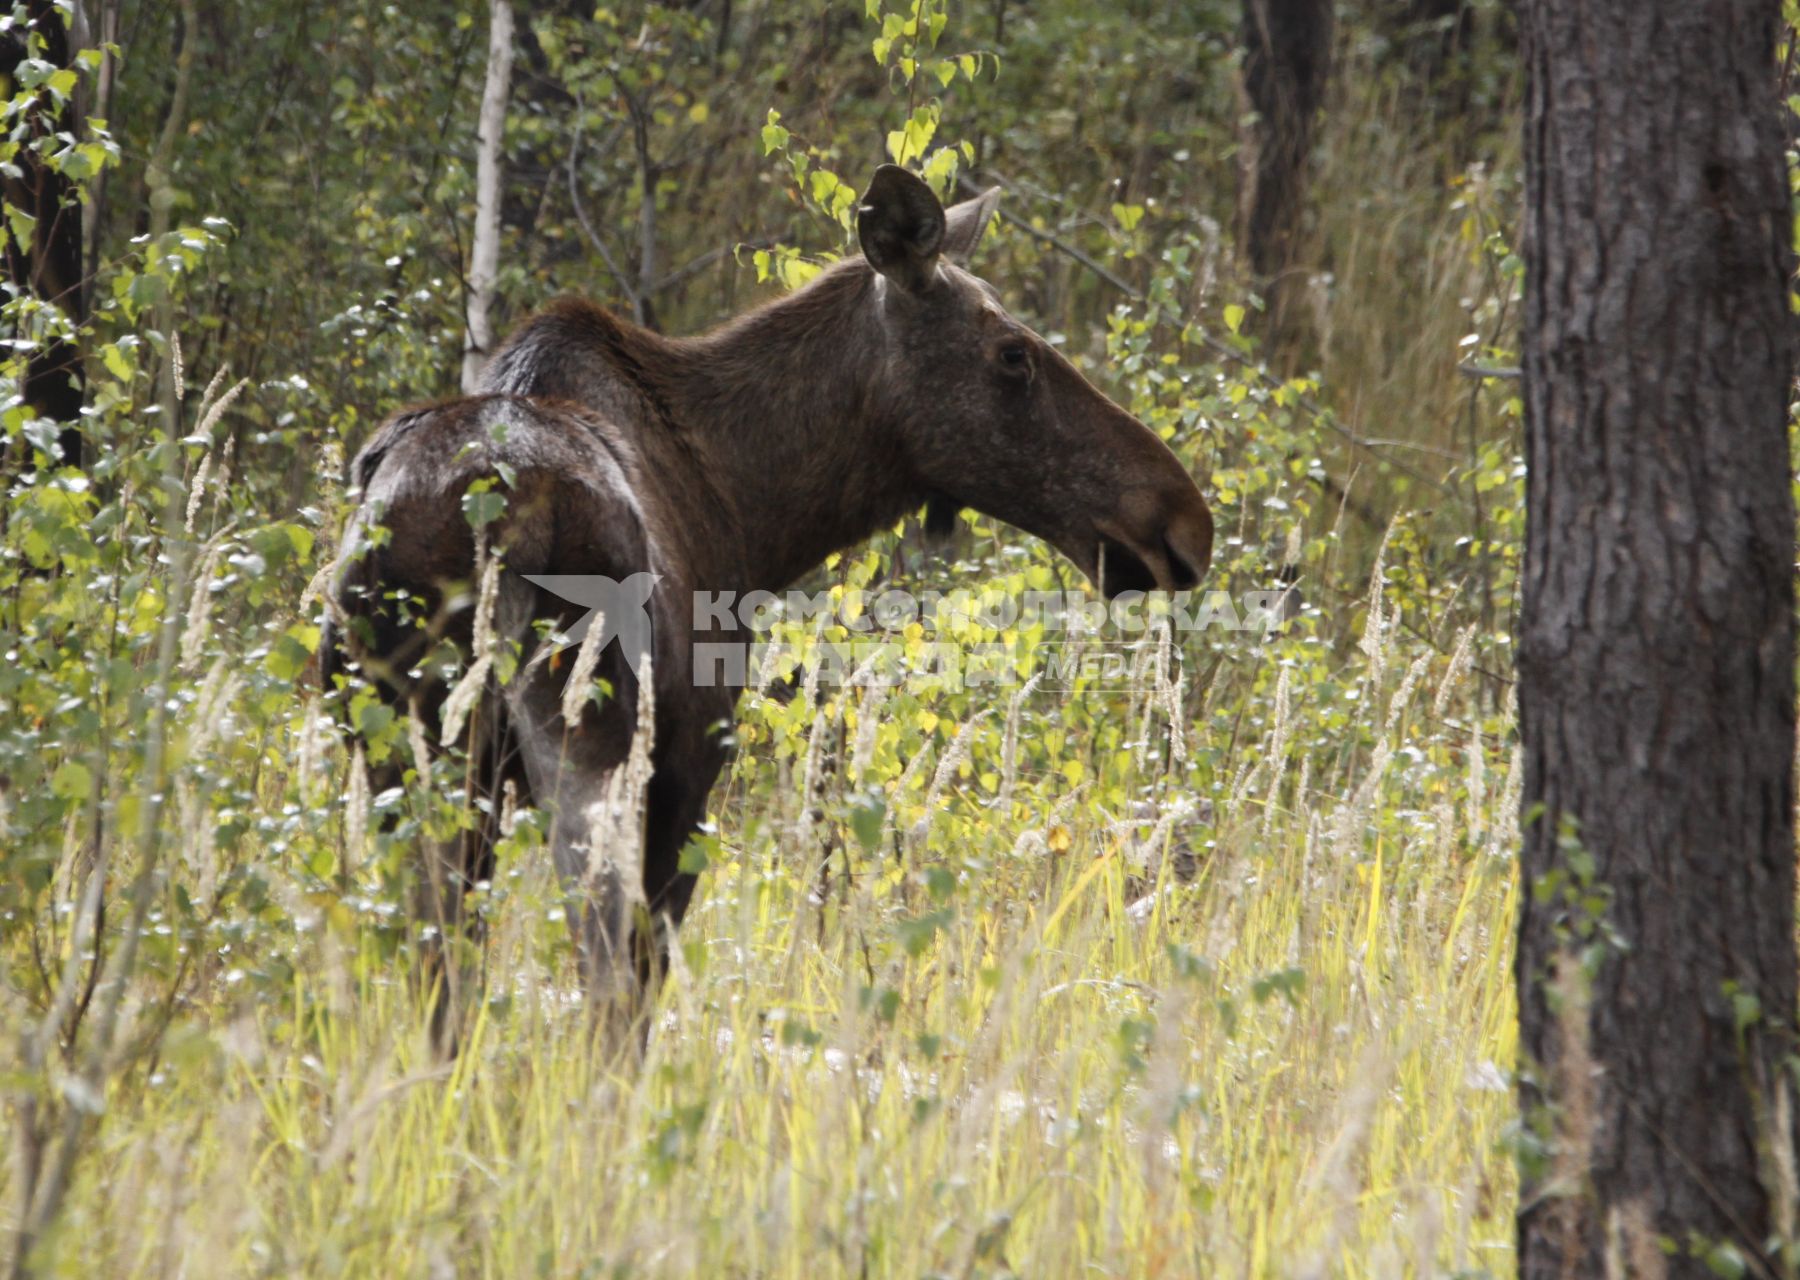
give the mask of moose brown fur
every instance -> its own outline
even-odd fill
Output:
[[[862,256],[837,263],[804,288],[697,338],[671,339],[640,329],[582,301],[561,301],[525,324],[487,370],[484,393],[398,414],[380,427],[351,467],[361,504],[350,525],[325,662],[328,688],[367,678],[399,713],[417,715],[434,739],[446,690],[470,651],[481,552],[462,503],[472,483],[494,479],[506,509],[483,533],[503,566],[492,608],[494,634],[523,647],[511,679],[491,678],[464,736],[473,828],[428,852],[424,910],[445,937],[460,929],[467,889],[490,874],[503,787],[551,812],[554,862],[577,907],[571,915],[588,990],[633,1016],[696,884],[678,865],[725,758],[737,689],[696,682],[692,642],[747,640],[741,632],[694,633],[693,593],[775,590],[927,501],[974,508],[1049,540],[1107,592],[1195,586],[1211,559],[1212,518],[1196,486],[1164,444],[999,305],[992,288],[962,268],[994,211],[997,192],[945,209],[917,176],[883,165],[858,209]],[[630,752],[641,694],[616,644],[602,653],[598,673],[613,693],[565,723],[562,708],[569,653],[547,657],[544,621],[566,630],[586,611],[526,581],[524,575],[602,575],[619,581],[645,571],[661,575],[651,595],[653,739],[640,851],[589,850],[590,816]],[[398,783],[400,765],[387,763],[377,788]]]

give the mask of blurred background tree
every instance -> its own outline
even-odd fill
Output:
[[[1178,7],[995,3],[958,12],[936,71],[912,75],[871,55],[871,38],[912,16],[828,3],[709,2],[690,5],[530,5],[517,8],[515,82],[505,126],[496,273],[481,283],[495,333],[558,292],[586,292],[672,333],[711,324],[794,278],[751,269],[757,249],[814,260],[845,251],[818,168],[854,189],[883,157],[895,119],[928,104],[961,181],[1006,186],[1008,219],[1025,233],[999,239],[985,266],[1022,313],[1082,358],[1101,359],[1110,316],[1167,290],[1158,326],[1196,326],[1255,361],[1237,335],[1280,333],[1278,369],[1337,389],[1295,456],[1318,454],[1320,489],[1361,522],[1366,555],[1399,498],[1457,497],[1443,525],[1468,528],[1480,481],[1515,454],[1502,403],[1456,372],[1459,362],[1511,343],[1503,227],[1515,173],[1507,15],[1497,3],[1344,3],[1294,8],[1205,0]],[[108,127],[128,158],[86,204],[96,271],[147,231],[147,166],[173,90],[171,52],[192,41],[197,70],[169,186],[176,218],[222,217],[234,232],[206,273],[185,353],[195,368],[225,363],[266,387],[233,427],[245,471],[303,493],[326,443],[349,449],[392,407],[454,389],[477,230],[475,155],[488,19],[486,6],[433,1],[404,15],[382,5],[205,4],[187,33],[173,4],[105,8],[124,49]],[[791,140],[780,157],[759,143],[773,109]],[[46,341],[32,367],[80,371]],[[1215,421],[1200,429],[1209,453],[1233,433]],[[1266,318],[1226,324],[1228,307]]]

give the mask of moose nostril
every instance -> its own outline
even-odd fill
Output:
[[[1202,574],[1179,549],[1174,546],[1165,532],[1162,542],[1174,590],[1181,591],[1190,590],[1200,583]]]

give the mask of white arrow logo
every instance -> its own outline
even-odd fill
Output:
[[[597,647],[602,650],[617,638],[632,674],[639,675],[642,659],[650,650],[652,642],[652,622],[648,609],[649,596],[662,575],[641,571],[621,581],[602,575],[521,575],[525,580],[566,601],[586,607],[588,612],[566,633],[560,648],[581,645],[597,614],[602,630]]]

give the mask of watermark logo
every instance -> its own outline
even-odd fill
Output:
[[[1034,678],[1041,687],[1128,689],[1163,686],[1179,657],[1174,636],[1210,630],[1264,634],[1280,629],[1301,608],[1298,590],[1293,585],[1245,592],[1125,593],[1109,601],[1078,591],[866,591],[695,592],[687,603],[692,674],[695,685],[762,685],[773,673],[803,661],[818,685],[897,684],[910,681],[965,687],[1019,684]],[[560,646],[580,645],[599,616],[601,650],[617,639],[634,675],[653,640],[651,597],[662,576],[644,571],[619,581],[602,575],[524,575],[525,580],[588,611],[558,642]],[[664,625],[682,619],[680,602],[668,600]]]
[[[602,628],[596,647],[601,652],[616,639],[634,676],[638,674],[644,657],[650,650],[654,634],[649,608],[650,595],[663,575],[641,571],[621,581],[602,575],[520,575],[525,580],[566,601],[585,607],[588,611],[561,637],[558,647],[581,646],[597,617]]]

